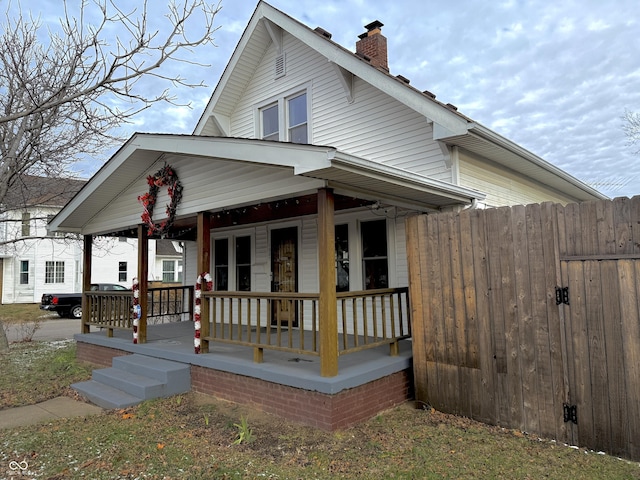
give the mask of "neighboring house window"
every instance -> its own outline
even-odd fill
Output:
[[[308,96],[305,90],[288,96],[283,96],[275,101],[267,104],[259,109],[260,133],[259,137],[266,140],[276,140],[304,144],[308,144],[310,136],[309,131],[308,104]]]
[[[54,283],[64,283],[64,261],[46,261],[45,266],[45,283],[49,284]]]
[[[251,236],[245,236],[243,237],[236,237],[235,242],[236,248],[235,252],[236,272],[236,291],[251,291]]]
[[[118,279],[119,282],[126,282],[127,280],[127,262],[119,262]]]
[[[178,266],[177,279],[176,281],[181,283],[183,280],[183,264],[181,260],[180,259],[177,263]]]
[[[31,216],[29,212],[24,212],[23,214],[22,212],[21,227],[21,233],[22,237],[26,237],[30,236],[31,232],[30,225]]]
[[[23,285],[28,285],[29,283],[29,261],[27,260],[22,260],[20,263],[20,284]]]
[[[336,262],[336,291],[340,292],[349,291],[349,256],[348,233],[348,224],[335,225],[335,240]]]
[[[175,261],[171,260],[163,260],[162,264],[163,268],[162,269],[163,271],[162,276],[163,282],[167,282],[170,283],[175,281]]]
[[[214,245],[214,267],[215,269],[214,274],[215,278],[214,280],[215,290],[228,291],[228,239],[224,238],[220,239],[216,239]]]
[[[361,223],[362,251],[364,289],[388,288],[389,283],[388,278],[388,260],[387,243],[386,220],[377,220]]]

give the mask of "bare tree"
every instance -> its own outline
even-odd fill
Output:
[[[628,139],[629,145],[640,145],[640,113],[636,112],[632,112],[627,110],[622,118],[624,122],[623,126],[623,130]],[[640,154],[640,148],[635,152]]]
[[[194,48],[213,43],[214,19],[221,7],[203,0],[171,0],[168,5],[163,26],[151,28],[153,18],[146,0],[77,0],[79,4],[74,10],[71,0],[62,2],[63,10],[57,26],[43,25],[41,19],[27,14],[19,7],[16,12],[10,4],[6,9],[2,35],[0,39],[0,218],[6,210],[6,193],[18,183],[23,175],[62,177],[69,174],[70,166],[82,158],[98,156],[119,141],[118,128],[131,121],[142,111],[158,103],[180,104],[173,90],[177,87],[203,87],[204,83],[190,81],[170,69],[171,63],[178,62],[206,66],[191,59]],[[156,80],[157,91],[139,83],[143,78]],[[4,331],[0,324],[0,353],[3,348]],[[153,8],[157,10],[159,3],[154,1]]]

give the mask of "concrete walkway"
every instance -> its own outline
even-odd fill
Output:
[[[78,401],[68,397],[59,397],[37,404],[0,410],[0,430],[10,428],[43,423],[58,419],[65,418],[81,417],[99,414],[104,411],[102,408],[88,403]]]

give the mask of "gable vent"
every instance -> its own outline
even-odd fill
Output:
[[[286,62],[285,53],[281,53],[276,57],[275,62],[275,78],[279,78],[284,76],[286,73]]]

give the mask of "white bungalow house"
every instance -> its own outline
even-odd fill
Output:
[[[25,175],[20,177],[8,193],[2,208],[0,224],[0,303],[39,303],[43,293],[73,293],[81,291],[83,262],[82,241],[75,236],[66,236],[61,232],[49,232],[47,223],[81,188],[86,182],[80,179],[41,177]],[[92,263],[93,267],[92,283],[117,283],[131,288],[133,278],[138,275],[138,262],[137,241],[126,237],[99,239],[93,251]],[[149,281],[180,282],[182,253],[178,242],[162,241],[149,243],[150,264]]]
[[[86,308],[82,334],[77,336],[79,357],[109,365],[112,356],[133,353],[166,358],[190,365],[192,389],[239,401],[248,401],[298,421],[330,429],[339,428],[411,397],[411,357],[405,219],[408,215],[457,209],[551,201],[563,203],[603,198],[598,192],[525,149],[438,101],[432,93],[414,88],[405,77],[389,73],[386,40],[377,21],[366,26],[353,51],[334,43],[326,29],[308,27],[260,0],[192,135],[138,133],[132,136],[50,223],[51,230],[83,234],[88,252],[94,235],[135,237],[144,253],[149,238],[165,237],[183,244],[185,259],[182,279],[186,287],[196,288],[195,325],[188,321],[171,342],[145,325],[145,282],[140,282],[140,323],[92,317]],[[152,220],[145,219],[140,197],[152,193],[148,177],[159,187]],[[91,332],[92,325],[108,326],[109,336]],[[145,261],[140,263],[139,278],[147,278]],[[182,187],[181,196],[175,194],[176,176]],[[85,272],[91,272],[90,257],[85,257]],[[132,329],[137,329],[137,344],[132,343]],[[170,229],[159,224],[172,219]],[[162,176],[168,167],[174,176]]]

